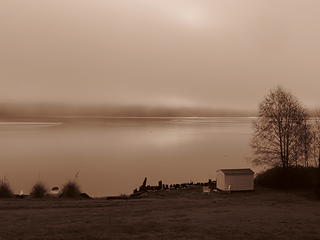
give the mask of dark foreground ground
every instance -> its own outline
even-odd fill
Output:
[[[300,239],[320,239],[320,201],[316,201],[311,194],[303,193],[289,193],[266,190],[260,190],[250,193],[234,193],[230,194],[214,193],[207,195],[194,191],[188,190],[183,192],[163,193],[152,194],[142,199],[128,200],[80,200],[76,201],[62,200],[0,200],[0,240],[37,239],[41,240],[54,239],[140,239],[230,239],[234,240],[245,239]]]

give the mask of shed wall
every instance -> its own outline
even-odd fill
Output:
[[[225,178],[225,190],[229,190],[229,184],[230,186],[231,191],[241,191],[254,190],[254,176],[252,175],[226,175]]]
[[[220,190],[226,190],[225,187],[225,176],[223,172],[221,171],[217,171],[216,174],[217,172],[216,179],[216,188]]]

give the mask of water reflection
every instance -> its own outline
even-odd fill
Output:
[[[1,123],[0,128],[0,142],[1,148],[0,155],[1,163],[0,176],[6,176],[10,181],[14,189],[18,192],[22,189],[27,193],[33,184],[39,177],[50,186],[61,184],[72,177],[76,172],[80,170],[79,181],[84,191],[96,196],[124,193],[128,193],[135,187],[139,185],[146,175],[154,184],[161,179],[165,182],[172,183],[190,181],[202,181],[215,177],[216,168],[243,167],[248,167],[247,157],[251,154],[248,144],[251,134],[251,118],[172,118],[150,119],[129,119],[75,120],[62,123],[21,124]]]

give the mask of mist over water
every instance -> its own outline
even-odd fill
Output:
[[[61,186],[66,180],[73,179],[74,175],[79,171],[78,179],[83,191],[93,196],[102,196],[129,193],[141,184],[144,177],[148,177],[149,184],[155,184],[160,180],[167,184],[194,181],[204,181],[215,178],[215,171],[220,168],[233,168],[250,167],[248,160],[250,153],[249,143],[252,132],[252,118],[234,118],[126,118],[91,120],[79,120],[64,122],[21,123],[17,122],[12,123],[1,122],[0,127],[0,143],[2,147],[0,153],[1,164],[0,177],[6,177],[16,192],[23,190],[27,194],[35,182],[40,180],[46,183],[48,187]]]

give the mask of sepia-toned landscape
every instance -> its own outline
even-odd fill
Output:
[[[0,0],[0,240],[153,239],[187,239],[248,240],[252,239],[313,240],[320,239],[320,73],[318,64],[320,60],[320,2],[313,0],[226,0],[27,0]]]

